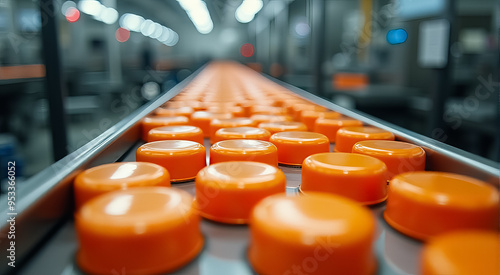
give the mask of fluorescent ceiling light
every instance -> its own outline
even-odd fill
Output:
[[[83,0],[78,3],[78,5],[79,9],[84,13],[93,16],[98,16],[105,7],[99,2],[95,0]]]
[[[180,5],[185,11],[197,30],[199,32],[203,34],[209,34],[213,29],[213,22],[211,18],[205,2],[201,0],[177,0]]]
[[[263,1],[261,0],[243,0],[242,4],[236,9],[235,16],[238,22],[243,23],[248,23],[253,20],[256,14],[262,9],[263,5]]]
[[[141,25],[146,20],[142,17],[134,14],[126,13],[121,16],[120,21],[120,26],[125,29],[136,32],[140,32],[141,30]]]
[[[103,9],[102,10],[99,16],[100,20],[106,24],[110,25],[115,23],[118,19],[119,15],[117,11],[113,8],[108,7]]]

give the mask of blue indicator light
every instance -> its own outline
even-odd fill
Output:
[[[386,38],[388,43],[393,45],[398,44],[404,43],[407,39],[408,35],[406,31],[403,29],[393,29],[388,32]]]

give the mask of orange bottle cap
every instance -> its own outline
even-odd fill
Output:
[[[155,110],[155,115],[158,116],[185,116],[189,118],[194,111],[193,108],[189,107],[168,108],[161,107]]]
[[[276,107],[261,105],[253,105],[251,109],[251,113],[252,115],[257,114],[277,115],[286,115],[286,109],[284,109],[280,107]]]
[[[301,120],[302,112],[305,111],[326,111],[326,108],[316,105],[310,103],[307,103],[303,104],[295,104],[292,108],[293,115],[295,119],[295,120],[299,121]]]
[[[227,94],[222,93],[214,96],[213,95],[209,95],[205,96],[204,101],[208,103],[211,103],[212,106],[223,106],[221,105],[228,106],[236,106],[236,102],[244,100],[240,97],[236,97],[230,96]]]
[[[414,171],[421,171],[425,170],[425,161],[426,155],[424,150],[420,147],[406,142],[382,140],[366,140],[355,143],[352,152],[371,156],[377,158],[385,163],[387,167],[389,180],[397,174]]]
[[[294,98],[282,93],[275,93],[271,96],[267,96],[270,97],[274,100],[274,106],[282,107],[283,106],[285,101],[292,99]]]
[[[225,106],[227,107],[221,106],[211,106],[207,108],[208,113],[209,112],[218,113],[231,113],[233,116],[238,117],[244,117],[245,115],[245,111],[243,108],[236,106]]]
[[[395,176],[390,182],[389,189],[389,196],[384,214],[385,220],[397,230],[409,236],[423,240],[449,231],[463,229],[474,229],[497,230],[499,222],[499,193],[494,187],[484,182],[462,175],[440,172],[409,172]]]
[[[278,166],[278,155],[276,146],[269,142],[258,140],[226,140],[215,143],[210,149],[210,164],[229,161],[253,161],[260,162],[275,166]]]
[[[267,100],[262,98],[262,96],[257,96],[257,97],[250,95],[252,94],[248,94],[246,95],[250,97],[245,101],[236,103],[240,106],[250,107],[250,110],[254,108],[254,107],[258,107],[259,108],[263,106],[268,106],[270,107],[275,106],[275,101],[273,100]]]
[[[194,126],[198,127],[203,130],[204,136],[205,137],[210,137],[210,124],[213,119],[226,119],[231,118],[234,116],[230,113],[214,113],[202,111],[197,111],[199,112],[194,112],[191,116],[191,124]]]
[[[149,131],[148,138],[148,142],[158,141],[165,140],[188,140],[196,142],[203,144],[204,140],[203,132],[200,128],[193,126],[167,126],[155,128]]]
[[[200,99],[199,96],[195,95],[191,95],[186,93],[183,93],[179,94],[171,99],[174,101],[180,101],[184,102],[197,101]]]
[[[109,193],[90,201],[81,207],[75,216],[75,226],[80,246],[77,256],[77,261],[80,267],[87,272],[94,274],[111,274],[115,271],[125,270],[131,274],[157,274],[173,271],[183,266],[193,259],[201,251],[204,242],[200,229],[200,218],[193,206],[193,197],[183,190],[161,187],[143,187]]]
[[[280,132],[271,136],[270,140],[278,149],[278,162],[282,164],[291,165],[301,165],[305,158],[311,155],[319,153],[329,152],[329,141],[327,137],[319,133],[299,131],[292,131],[290,132]]]
[[[192,111],[198,111],[203,110],[206,108],[205,107],[201,102],[193,100],[189,100],[191,101],[169,101],[164,104],[166,108],[175,108],[186,107],[190,107],[194,110]]]
[[[427,275],[432,275],[451,274],[458,275],[481,274],[495,275],[500,274],[500,234],[496,231],[468,231],[456,231],[438,236],[430,240],[423,250],[421,260],[422,274]]]
[[[187,125],[189,124],[189,120],[187,117],[183,116],[174,116],[170,117],[147,117],[143,119],[142,124],[142,138],[145,142],[147,140],[149,131],[154,128],[165,126],[180,125]]]
[[[327,118],[319,118],[315,120],[313,131],[323,134],[328,137],[331,143],[335,142],[336,135],[338,130],[343,127],[352,126],[361,126],[363,125],[361,121],[348,118],[339,118],[335,119]]]
[[[283,172],[277,168],[264,163],[249,161],[231,161],[211,165],[201,170],[196,177],[196,196],[197,206],[202,216],[208,219],[225,223],[243,224],[248,222],[252,208],[262,199],[273,194],[282,193],[286,193],[286,178]]]
[[[317,118],[332,119],[337,119],[342,118],[342,114],[341,114],[337,112],[331,111],[325,111],[321,112],[317,112],[319,113],[319,117]],[[303,114],[304,116],[304,113]]]
[[[208,101],[206,104],[207,108],[215,107],[218,108],[228,108],[236,106],[236,103],[231,100],[229,101]]]
[[[235,139],[250,139],[268,141],[271,134],[267,130],[259,128],[253,127],[236,127],[232,128],[222,128],[216,131],[215,136],[213,140],[214,143],[224,140]]]
[[[302,99],[294,98],[290,98],[292,99],[288,99],[283,102],[282,107],[286,109],[288,114],[294,116],[295,112],[294,110],[295,106],[300,105],[304,105],[306,101]]]
[[[243,109],[244,117],[248,117],[251,116],[252,111],[251,113],[252,106],[256,104],[256,103],[250,100],[245,100],[247,101],[237,103],[237,105]]]
[[[375,158],[364,155],[348,153],[322,153],[309,156],[304,161],[302,168],[302,182],[300,188],[302,192],[306,193],[314,191],[330,193],[346,197],[367,205],[379,203],[383,201],[387,198],[387,180],[386,175],[387,169],[385,164],[381,161]]]
[[[301,117],[300,121],[306,125],[309,131],[313,131],[314,130],[314,126],[316,119],[321,118],[325,118],[336,119],[341,117],[341,114],[336,112],[315,111],[313,110],[305,110],[301,112]]]
[[[206,151],[204,146],[196,142],[184,140],[165,140],[147,143],[139,147],[136,152],[136,160],[141,161],[155,163],[165,168],[169,171],[172,182],[177,182],[190,180],[195,178],[196,174],[204,167],[206,166]]]
[[[249,118],[255,121],[256,125],[258,125],[264,122],[273,122],[288,121],[292,121],[292,119],[290,116],[284,115],[270,115],[260,114],[257,114],[253,115]]]
[[[291,131],[307,131],[307,126],[304,124],[300,122],[286,121],[276,121],[274,122],[267,122],[261,123],[257,126],[260,128],[266,129],[267,130],[272,134],[280,132]]]
[[[248,253],[250,263],[258,274],[293,274],[296,266],[309,274],[333,274],[356,274],[363,275],[374,274],[376,270],[376,259],[372,249],[375,236],[375,220],[370,211],[353,201],[342,197],[324,193],[311,192],[306,195],[296,196],[274,195],[266,198],[257,204],[252,212],[250,222],[250,229],[251,241]]]
[[[352,152],[352,149],[355,143],[365,140],[395,140],[395,136],[390,132],[374,127],[345,127],[337,130],[336,140],[335,144],[334,151],[339,152],[343,152],[348,153]]]
[[[249,118],[231,118],[227,119],[215,119],[211,121],[210,126],[210,134],[211,142],[214,143],[213,140],[214,140],[216,131],[222,128],[243,127],[248,126],[246,127],[250,127],[255,126],[255,122]]]
[[[138,162],[121,162],[101,165],[86,170],[81,173],[75,178],[74,185],[76,208],[79,209],[85,203],[91,199],[105,193],[118,190],[144,186],[170,186],[170,177],[168,171],[161,166],[152,163]]]

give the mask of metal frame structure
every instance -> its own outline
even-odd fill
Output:
[[[46,76],[47,96],[49,104],[49,109],[52,144],[53,160],[58,161],[68,154],[67,123],[64,108],[64,99],[65,95],[63,81],[64,73],[62,75],[57,27],[57,19],[55,15],[55,4],[53,0],[39,0],[40,12],[43,19],[42,30],[42,34],[43,56],[46,69]]]

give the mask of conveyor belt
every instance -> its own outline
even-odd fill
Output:
[[[188,275],[201,274],[239,275],[254,274],[247,261],[246,253],[248,245],[249,230],[247,226],[239,225],[229,225],[213,222],[203,219],[201,229],[206,241],[203,251],[193,262],[175,273]],[[384,220],[382,216],[384,203],[370,208],[377,218],[378,230],[376,234],[378,236],[375,247],[379,266],[379,274],[415,274],[418,263],[418,257],[421,247],[421,243],[405,236],[391,228]],[[40,274],[39,270],[43,270],[50,274],[79,275],[84,274],[75,263],[74,259],[78,246],[76,242],[76,238],[73,221],[69,220],[62,228],[37,254],[26,267],[23,274]],[[298,187],[300,183],[300,168],[284,166],[280,166],[287,178],[287,193],[292,194],[298,194]],[[194,182],[172,184],[172,187],[183,189],[194,195],[195,191]],[[142,142],[132,147],[131,151],[121,161],[135,161],[135,150]],[[206,138],[205,143],[206,148],[210,148],[210,142]],[[122,274],[118,269],[116,274]]]
[[[27,181],[23,189],[18,191],[17,212],[17,261],[21,261],[31,255],[22,267],[22,274],[83,274],[76,265],[74,260],[77,247],[75,232],[72,219],[73,203],[71,183],[76,174],[81,170],[101,164],[119,161],[135,161],[135,149],[143,143],[140,139],[140,120],[181,91],[203,68],[191,76],[156,100],[148,104],[126,118],[86,145]],[[407,141],[422,146],[428,154],[426,170],[454,172],[474,177],[498,186],[498,170],[495,163],[379,120],[358,112],[342,108],[297,88],[270,78],[272,80],[310,101],[377,127],[390,131],[396,135],[397,140]],[[249,232],[247,226],[226,225],[203,220],[201,227],[206,240],[205,246],[201,254],[187,266],[180,270],[175,274],[254,274],[246,259]],[[405,236],[388,226],[382,217],[385,204],[380,204],[370,208],[377,218],[378,228],[375,248],[378,261],[378,274],[415,274],[418,269],[419,253],[423,243]],[[297,193],[301,172],[300,168],[280,166],[287,178],[287,192],[292,195]],[[194,194],[194,181],[172,185]],[[2,257],[0,272],[8,271],[6,259]],[[8,232],[8,225],[4,220],[1,225],[3,233]],[[7,243],[2,241],[0,248],[5,252]],[[1,198],[0,205],[7,205],[5,198]],[[210,146],[209,141],[205,140],[207,151]],[[123,274],[123,270],[116,270],[116,274]],[[4,211],[2,217],[7,217]]]

